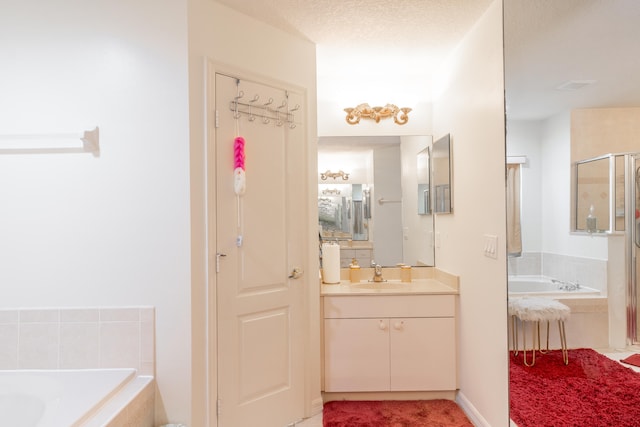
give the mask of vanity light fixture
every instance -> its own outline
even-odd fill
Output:
[[[408,114],[412,109],[410,108],[400,108],[393,104],[387,104],[383,107],[371,107],[366,102],[353,108],[345,108],[344,110],[347,114],[346,119],[347,123],[354,125],[360,122],[360,119],[373,119],[377,124],[382,119],[393,117],[395,124],[402,125],[407,123],[409,119]]]
[[[320,177],[322,180],[326,180],[330,177],[334,179],[334,181],[337,177],[341,177],[343,181],[344,180],[348,180],[349,176],[349,174],[344,172],[345,171],[340,170],[337,172],[332,172],[329,170],[325,171],[327,172],[321,173],[320,172]]]

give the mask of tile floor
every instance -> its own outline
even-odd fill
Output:
[[[640,353],[640,346],[632,346],[625,349],[594,349],[597,351],[614,360],[618,361],[627,357],[634,353]],[[322,427],[322,412],[310,418],[304,420],[296,424],[296,427]],[[635,371],[640,373],[640,367],[624,364],[624,366],[632,368]],[[511,421],[510,426],[513,427],[517,427],[517,425]]]
[[[635,353],[640,353],[640,346],[632,346],[625,349],[594,349],[597,351],[614,360],[619,361]],[[633,369],[635,371],[640,373],[640,368],[632,365],[627,364],[623,364],[623,366]]]
[[[322,427],[323,425],[322,417],[322,413],[321,413],[309,418],[308,418],[298,423],[297,423],[295,427]]]

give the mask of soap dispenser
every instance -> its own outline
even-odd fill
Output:
[[[586,220],[586,226],[588,233],[592,233],[597,231],[597,219],[594,214],[594,207],[592,204],[589,209],[589,213]]]

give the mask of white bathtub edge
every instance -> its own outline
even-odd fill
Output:
[[[101,407],[92,417],[82,424],[82,427],[113,427],[125,425],[133,425],[143,427],[153,427],[154,423],[155,383],[153,376],[145,376],[141,375],[134,378],[128,383],[115,395]]]

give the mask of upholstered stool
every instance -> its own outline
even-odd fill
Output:
[[[508,309],[509,314],[512,320],[512,338],[514,349],[514,355],[518,356],[518,330],[517,319],[519,319],[522,325],[523,345],[523,358],[525,366],[533,366],[535,363],[536,343],[540,353],[543,354],[549,350],[549,322],[555,319],[558,323],[560,341],[564,364],[568,364],[568,355],[564,322],[570,316],[570,308],[554,299],[538,297],[525,297],[509,300]],[[531,322],[532,340],[532,351],[531,361],[527,362],[526,322]],[[540,330],[540,321],[546,321],[547,325],[546,347],[545,351],[541,349]]]

